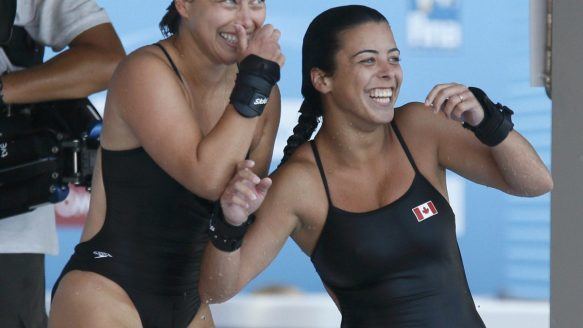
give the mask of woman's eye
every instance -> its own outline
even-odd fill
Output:
[[[250,6],[255,7],[263,7],[265,3],[265,0],[253,0],[249,2]]]
[[[394,63],[399,63],[401,60],[401,58],[397,56],[393,56],[395,57],[389,57],[389,62]]]
[[[252,3],[253,4],[258,4],[260,5],[265,3],[265,0],[253,0]]]
[[[362,60],[361,59],[360,63],[367,64],[374,64],[376,62],[375,58],[367,58]]]

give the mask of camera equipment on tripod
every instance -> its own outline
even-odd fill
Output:
[[[95,163],[101,129],[102,119],[98,112],[87,98],[82,99],[48,102],[29,105],[13,105],[0,110],[0,219],[29,211],[42,204],[59,202],[65,199],[68,194],[68,183],[90,188],[93,167]]]

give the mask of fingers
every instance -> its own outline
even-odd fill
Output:
[[[277,62],[281,67],[283,64],[285,59],[281,53],[281,48],[279,44],[279,40],[281,36],[281,31],[275,28],[270,24],[266,24],[256,31],[253,36],[249,41],[248,46],[242,50],[241,60],[250,54],[254,54],[265,59]]]
[[[249,208],[248,204],[257,201],[259,192],[257,185],[261,190],[266,189],[265,183],[250,169],[256,164],[251,160],[246,160],[237,164],[237,172],[225,190],[226,199],[228,202],[231,198],[235,204]]]
[[[255,163],[253,160],[245,160],[238,163],[237,164],[237,172],[238,172],[245,169],[246,168],[250,168],[254,167]]]
[[[257,201],[257,196],[254,189],[254,185],[247,180],[238,180],[231,183],[226,189],[223,195],[222,200],[226,205],[231,206],[235,205],[247,210],[256,199]]]
[[[279,56],[278,55],[275,59],[275,63],[276,62],[278,63],[280,67],[283,67],[285,63],[285,57],[284,55],[280,53]]]
[[[465,85],[454,83],[436,85],[429,93],[425,101],[425,105],[429,107],[434,113],[443,112],[445,116],[449,119],[467,123],[474,126],[476,122],[480,122],[483,117],[483,109],[471,91]]]
[[[264,178],[263,180],[262,178],[259,184],[257,184],[256,189],[259,194],[263,196],[265,196],[267,193],[272,184],[272,180],[269,178]]]
[[[432,89],[427,98],[426,103],[433,107],[434,113],[444,109],[445,103],[451,100],[455,102],[455,99],[450,99],[455,95],[463,93],[467,89],[464,85],[454,83],[444,84],[438,85]]]
[[[247,209],[250,207],[249,203],[245,200],[237,195],[231,195],[233,196],[227,199],[226,200],[226,204],[232,206],[232,205],[236,205],[242,208]]]
[[[247,34],[245,28],[241,25],[236,24],[235,26],[238,42],[239,51],[242,53],[248,48],[248,41]]]
[[[255,185],[259,183],[260,183],[260,178],[252,171],[248,168],[243,168],[245,169],[241,170],[237,173],[240,178],[241,181],[248,181]]]
[[[465,121],[465,117],[464,115],[468,110],[472,108],[472,106],[470,103],[466,103],[464,99],[464,102],[460,102],[450,109],[447,109],[446,117],[447,115],[447,117],[456,121],[463,122]]]
[[[466,91],[452,96],[447,102],[444,109],[444,114],[449,118],[461,122],[465,121],[464,113],[465,113],[475,107],[476,103],[474,100],[473,94],[468,90],[466,88]]]
[[[444,89],[450,86],[451,84],[452,83],[448,84],[439,84],[433,87],[426,98],[425,103],[425,105],[429,107],[434,105],[434,100],[439,92]]]
[[[452,113],[455,109],[457,113],[463,106],[464,108],[467,103],[464,104],[464,98],[460,93],[451,95],[445,102],[444,102],[442,111],[443,111],[447,118],[452,119],[457,119],[453,117],[452,118]]]
[[[279,42],[279,40],[281,36],[281,31],[275,28],[274,27],[272,34],[272,38],[274,38],[276,42]]]

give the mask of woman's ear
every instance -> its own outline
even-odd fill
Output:
[[[323,94],[329,93],[331,90],[331,80],[327,75],[325,72],[318,68],[312,68],[310,72],[311,76],[311,81],[313,85],[316,90]]]
[[[190,5],[192,1],[182,0],[174,0],[174,5],[176,8],[181,17],[188,18],[189,16],[189,12],[188,8]]]

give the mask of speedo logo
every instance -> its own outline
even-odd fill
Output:
[[[4,158],[8,156],[8,145],[5,141],[5,143],[0,143],[0,158]]]
[[[254,101],[253,105],[263,105],[267,104],[268,100],[268,98],[258,98]]]
[[[93,254],[96,256],[93,258],[97,259],[101,258],[114,257],[110,254],[105,252],[99,251],[93,251]]]

